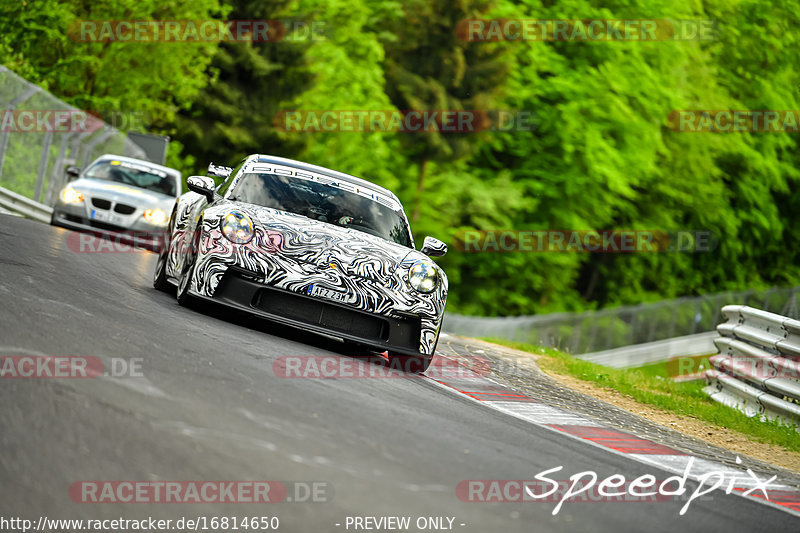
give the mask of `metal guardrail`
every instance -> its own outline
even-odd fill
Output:
[[[722,308],[722,313],[728,320],[716,327],[720,336],[713,341],[720,353],[710,358],[713,368],[704,374],[708,385],[703,389],[714,400],[739,410],[749,416],[757,416],[768,419],[778,419],[785,423],[796,425],[800,432],[800,321],[742,305],[729,305]]]
[[[574,313],[556,313],[524,316],[494,317],[466,316],[447,312],[442,328],[445,332],[472,337],[496,338],[554,348],[579,356],[583,354],[591,354],[662,341],[714,331],[722,319],[720,308],[734,302],[754,306],[786,316],[800,319],[799,304],[800,286],[792,287],[778,287],[712,294],[629,306]],[[709,354],[716,349],[708,342]]]
[[[64,170],[67,165],[85,166],[95,158],[106,153],[120,154],[142,159],[147,157],[145,151],[121,131],[64,102],[40,87],[17,75],[0,64],[0,110],[6,118],[12,117],[12,123],[0,129],[0,185],[32,200],[51,206],[55,204],[59,192],[69,179]],[[86,120],[59,122],[55,119],[58,113],[60,117],[81,117]],[[134,114],[121,112],[115,116],[124,117]]]
[[[30,218],[46,223],[50,222],[53,209],[45,205],[32,200],[0,186],[0,207],[1,207],[13,213],[17,213]]]
[[[642,366],[648,364],[666,361],[676,357],[691,357],[708,355],[715,352],[713,341],[717,334],[712,331],[646,343],[638,344],[601,351],[583,354],[574,354],[575,358],[614,368],[626,368]]]

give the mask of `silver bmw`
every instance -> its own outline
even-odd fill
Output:
[[[161,245],[175,199],[181,194],[182,179],[180,171],[142,160],[107,153],[95,160],[83,171],[76,167],[69,167],[66,173],[75,180],[68,183],[60,192],[51,219],[51,225],[108,236],[158,251]]]

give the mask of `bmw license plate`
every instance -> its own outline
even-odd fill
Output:
[[[119,225],[124,225],[124,222],[121,216],[116,215],[99,210],[93,209],[91,213],[91,218],[95,220],[112,224]]]
[[[307,293],[311,296],[319,297],[340,302],[347,303],[351,302],[352,298],[349,294],[318,286],[319,285],[310,285],[307,290]]]

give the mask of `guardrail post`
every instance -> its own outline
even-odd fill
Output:
[[[48,129],[45,133],[40,161],[37,173],[37,179],[35,187],[35,191],[33,199],[38,202],[40,201],[42,192],[43,183],[49,157],[49,153],[52,142],[53,134],[52,130]]]
[[[16,106],[25,101],[35,94],[41,89],[37,86],[27,88],[27,90],[17,97],[11,100],[5,107],[6,112],[15,110]],[[10,134],[10,131],[0,132],[0,179],[2,179],[4,160]],[[7,69],[3,68],[3,72],[7,72]]]
[[[781,311],[782,315],[792,318],[799,318],[796,298],[796,294],[797,288],[793,288],[789,297],[789,299],[784,307]]]
[[[71,133],[65,133],[62,137],[57,156],[50,175],[50,181],[44,201],[46,205],[55,205],[55,196],[60,188],[63,186],[64,169],[63,169],[65,157],[67,151],[70,138],[73,134]]]
[[[97,137],[85,145],[85,149],[82,156],[82,167],[86,167],[90,161],[91,155],[92,150],[98,145],[106,140],[113,135],[114,135],[115,131],[110,129],[102,133]]]

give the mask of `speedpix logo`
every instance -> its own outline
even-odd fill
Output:
[[[660,480],[648,473],[630,480],[619,473],[601,479],[596,472],[590,470],[574,474],[567,480],[556,480],[550,476],[563,470],[563,465],[537,473],[532,480],[463,480],[456,486],[456,495],[463,502],[557,502],[551,514],[557,515],[566,502],[622,502],[663,501],[677,498],[686,502],[678,513],[684,516],[693,501],[704,497],[717,490],[723,490],[727,495],[736,490],[746,496],[751,494],[769,499],[770,485],[778,476],[762,479],[748,468],[745,476],[725,470],[715,471],[693,472],[695,457],[690,457],[682,475],[676,475]],[[689,480],[697,480],[697,486],[692,490],[688,485]],[[737,464],[741,464],[741,459],[736,457]]]

